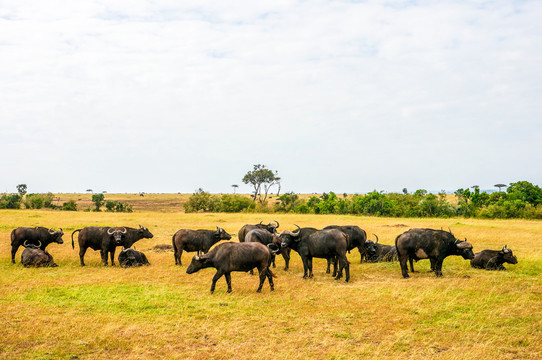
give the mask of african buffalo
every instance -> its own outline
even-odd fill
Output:
[[[403,277],[408,279],[407,259],[410,263],[411,272],[414,272],[413,265],[413,260],[430,259],[432,269],[438,278],[442,276],[442,265],[443,261],[447,256],[454,255],[460,255],[465,259],[474,259],[474,254],[472,250],[472,246],[469,242],[456,239],[452,233],[441,230],[425,229],[415,228],[417,229],[411,229],[398,236],[395,240],[395,244],[397,251]]]
[[[244,242],[247,234],[248,234],[248,232],[254,229],[263,229],[267,230],[271,234],[275,233],[280,224],[279,225],[278,221],[274,220],[275,221],[266,225],[262,224],[261,220],[259,224],[247,224],[242,227],[239,231],[238,234],[238,238],[239,242]]]
[[[124,268],[131,267],[136,267],[145,265],[149,266],[150,264],[145,254],[132,248],[122,249],[118,256],[118,261],[120,266]]]
[[[216,273],[213,277],[210,291],[211,295],[215,290],[216,282],[224,274],[228,288],[227,293],[231,293],[232,289],[231,284],[231,271],[241,271],[245,272],[257,268],[259,272],[260,281],[257,292],[260,292],[267,276],[272,292],[274,289],[274,284],[272,279],[274,275],[269,268],[271,253],[270,249],[266,246],[257,242],[246,242],[242,243],[232,242],[227,242],[218,245],[206,254],[200,255],[195,255],[186,271],[189,275],[204,268],[213,267],[217,269]]]
[[[348,235],[338,229],[320,230],[308,227],[303,228],[299,228],[294,232],[286,230],[279,234],[282,247],[288,247],[299,253],[303,263],[304,270],[304,274],[303,278],[313,278],[312,265],[312,259],[315,258],[333,259],[334,265],[334,270],[333,274],[336,280],[342,277],[342,272],[345,268],[345,281],[348,282],[350,277],[349,268],[349,263],[346,257],[346,252],[348,241]],[[339,262],[339,271],[337,271],[337,262]]]
[[[376,250],[375,254],[367,259],[368,262],[388,262],[397,261],[398,257],[396,247],[393,245],[386,245],[377,243],[379,240],[377,234],[372,234],[376,237],[376,241],[374,243],[368,239],[374,246]]]
[[[195,252],[193,251],[207,253],[213,245],[222,240],[228,240],[232,237],[225,230],[217,226],[216,227],[216,231],[212,230],[206,230],[198,229],[200,230],[180,229],[172,236],[172,243],[174,251],[175,264],[182,266],[181,258],[183,250],[189,252]]]
[[[58,266],[54,261],[52,256],[46,251],[41,249],[40,246],[41,244],[36,245],[32,244],[28,244],[28,240],[23,243],[23,245],[25,248],[22,253],[21,258],[21,263],[26,267],[32,266],[39,267],[54,267]]]
[[[26,240],[30,244],[36,244],[40,243],[39,248],[43,251],[50,243],[55,242],[59,244],[63,244],[62,236],[63,234],[62,228],[56,231],[42,227],[18,227],[11,232],[11,251],[12,263],[15,263],[15,255],[19,247],[23,245]]]
[[[253,229],[247,233],[245,238],[245,242],[258,242],[264,245],[274,244],[274,249],[280,251],[285,261],[285,266],[284,271],[288,270],[289,266],[290,254],[290,248],[281,248],[281,241],[277,233],[272,234],[268,231],[264,229]],[[271,262],[275,268],[275,257],[276,257],[273,253],[271,257]],[[251,269],[250,273],[252,276],[253,272]]]
[[[502,263],[518,264],[517,258],[513,255],[512,250],[505,245],[500,251],[494,250],[483,250],[480,252],[476,253],[470,263],[473,268],[477,268],[489,270],[506,270]]]
[[[357,248],[360,253],[360,263],[362,263],[364,259],[367,259],[371,256],[376,252],[373,242],[367,240],[367,235],[365,231],[358,226],[354,225],[345,225],[341,226],[337,225],[331,225],[323,228],[323,230],[333,229],[337,229],[343,232],[349,236],[347,250],[349,253],[351,249]]]

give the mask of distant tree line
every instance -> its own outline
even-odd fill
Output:
[[[542,219],[542,189],[538,186],[525,181],[519,181],[510,185],[505,192],[498,192],[490,193],[482,192],[476,187],[472,192],[468,189],[458,189],[455,193],[457,204],[450,203],[445,192],[433,194],[421,189],[409,194],[405,188],[402,193],[386,193],[375,191],[362,195],[349,196],[345,194],[339,196],[333,192],[325,193],[321,196],[313,196],[306,200],[300,199],[299,195],[292,192],[283,194],[279,197],[274,205],[268,206],[252,201],[248,198],[241,195],[212,195],[200,189],[194,193],[184,205],[186,212],[267,212],[313,214],[347,214],[394,217],[453,217],[457,216],[483,218],[513,218]]]

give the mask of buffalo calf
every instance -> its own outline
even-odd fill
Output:
[[[48,252],[41,249],[40,245],[28,244],[26,240],[23,245],[26,249],[22,252],[21,259],[21,263],[26,267],[34,266],[35,267],[54,267],[58,266],[54,261],[52,256]]]
[[[145,254],[132,248],[127,248],[129,249],[124,249],[119,253],[118,258],[119,265],[124,268],[132,267],[136,267],[145,265],[149,266],[150,264]]]

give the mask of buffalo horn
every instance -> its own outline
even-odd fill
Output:
[[[276,228],[280,227],[279,226],[279,222],[275,220],[272,221],[276,223],[275,229]],[[267,225],[271,225],[273,223],[270,223]]]
[[[194,258],[196,261],[199,261],[200,259],[199,255],[195,255]]]
[[[54,232],[53,228],[51,228],[48,230],[49,234],[53,234]]]
[[[263,221],[262,219],[258,225],[261,225]]]
[[[376,240],[375,244],[378,243],[379,240],[377,235],[373,233],[373,234],[376,238]]]
[[[109,228],[107,231],[108,235],[114,234],[112,233],[116,230],[113,228]]]
[[[41,241],[38,240],[38,245],[37,245],[40,249],[41,245]]]
[[[460,248],[468,248],[470,244],[466,241],[460,241],[457,243],[457,247]]]
[[[295,230],[299,233],[301,229],[297,224],[293,224],[299,229]]]
[[[29,240],[25,240],[23,244],[23,245],[25,248],[29,245],[27,243],[28,241]]]
[[[124,234],[128,233],[127,232],[127,229],[124,227],[123,226],[124,231],[120,231]]]
[[[449,233],[453,235],[451,231],[450,227],[448,227],[449,231]]]

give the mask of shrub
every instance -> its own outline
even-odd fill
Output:
[[[76,201],[72,199],[67,202],[64,202],[61,208],[61,210],[66,211],[77,211],[77,205]]]
[[[16,194],[3,194],[0,198],[0,209],[20,209],[21,203],[21,199],[20,195]]]
[[[24,203],[25,208],[30,209],[52,208],[56,208],[52,203],[54,196],[51,192],[44,194],[27,194]]]
[[[106,211],[111,212],[132,212],[132,206],[127,203],[116,201],[109,200],[105,202],[106,210]]]

